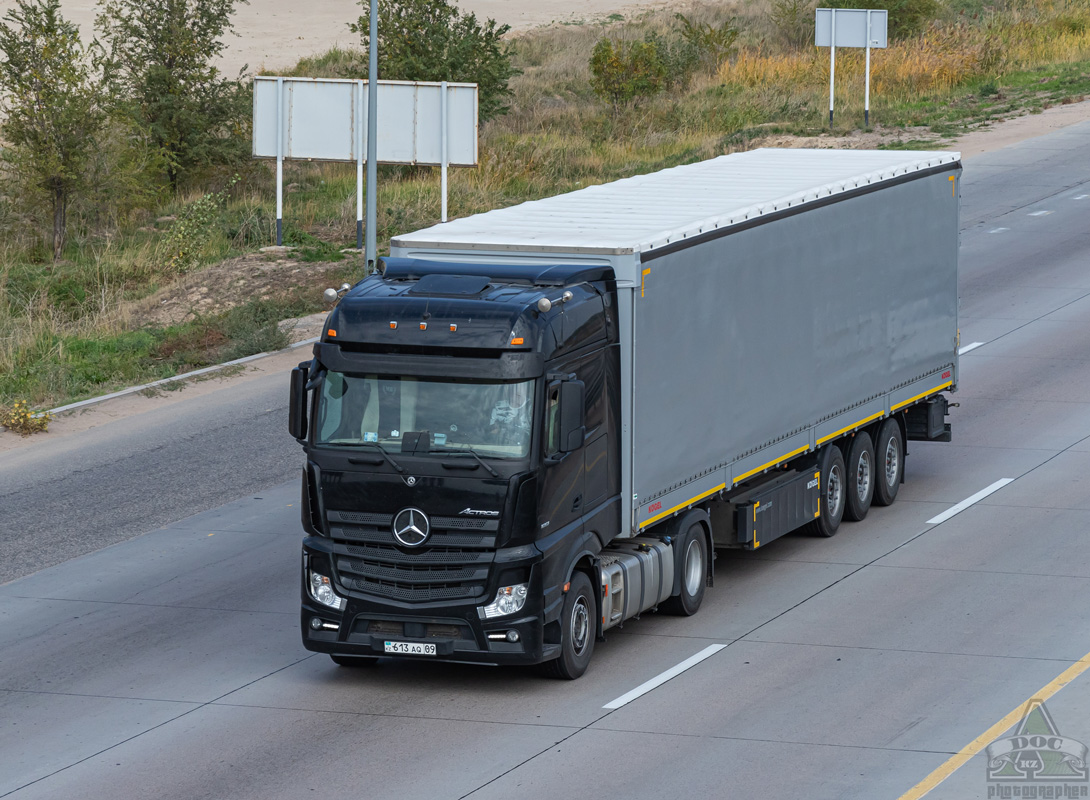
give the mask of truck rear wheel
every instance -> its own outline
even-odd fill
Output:
[[[668,613],[684,616],[690,616],[696,613],[700,608],[706,587],[708,570],[708,549],[703,527],[699,524],[693,524],[687,530],[679,548],[677,568],[680,573],[680,591],[678,595],[668,599],[661,604],[660,608]]]
[[[844,458],[839,448],[834,444],[828,444],[820,452],[818,458],[820,477],[819,515],[809,524],[809,532],[816,536],[828,538],[836,534],[844,514],[846,487]]]
[[[876,479],[875,458],[874,450],[869,434],[861,430],[853,437],[846,461],[846,473],[847,477],[845,517],[853,521],[859,521],[864,519],[871,505],[874,495]]]
[[[904,444],[900,427],[895,418],[891,417],[885,420],[879,430],[875,445],[877,471],[874,503],[881,506],[891,505],[895,500],[903,478],[904,462]]]
[[[583,675],[589,664],[593,652],[596,636],[596,605],[591,582],[583,572],[577,572],[572,575],[569,590],[566,594],[561,618],[561,656],[542,665],[543,672],[550,677],[574,680]]]

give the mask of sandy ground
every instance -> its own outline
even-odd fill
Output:
[[[231,77],[246,66],[248,74],[295,64],[301,57],[326,50],[335,45],[346,46],[358,43],[358,36],[348,31],[347,24],[358,19],[363,9],[356,0],[310,0],[304,3],[293,0],[251,0],[247,5],[237,4],[233,24],[237,36],[231,37],[219,65]],[[553,0],[549,2],[533,2],[529,0],[458,0],[457,4],[463,11],[475,13],[480,20],[491,18],[518,31],[555,22],[575,22],[602,19],[613,13],[629,14],[666,7],[667,3],[660,0]],[[97,3],[92,0],[62,0],[61,7],[64,16],[79,25],[85,41],[92,36]],[[5,12],[15,5],[12,0],[0,0],[0,11]]]

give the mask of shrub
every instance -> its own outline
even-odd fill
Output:
[[[786,46],[795,50],[800,50],[812,44],[814,32],[814,0],[771,0],[769,18],[779,38]]]
[[[732,19],[727,20],[716,27],[706,22],[694,22],[679,12],[674,18],[680,22],[680,34],[682,39],[697,56],[700,62],[708,69],[716,70],[726,61],[733,51],[739,32]]]
[[[218,192],[208,193],[186,205],[174,221],[160,245],[160,252],[171,272],[182,273],[187,271],[197,264],[208,247],[215,231],[214,226],[222,209],[226,204],[231,189],[239,180],[239,176],[235,175],[225,188]]]
[[[590,68],[592,73],[591,86],[598,95],[612,104],[615,114],[620,106],[631,101],[652,96],[661,91],[667,83],[667,69],[654,42],[614,42],[605,37],[595,45],[590,61]]]
[[[888,9],[888,35],[890,39],[904,39],[921,33],[937,16],[941,8],[939,0],[823,0],[822,7],[833,8],[872,9]]]
[[[46,431],[53,416],[47,412],[34,412],[27,405],[25,401],[16,400],[11,408],[0,409],[0,425],[24,436],[28,436],[34,433]]]

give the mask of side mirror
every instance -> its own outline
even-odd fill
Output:
[[[569,452],[579,449],[583,444],[585,432],[585,386],[582,381],[568,380],[560,384],[559,420],[560,424],[559,447],[560,452]]]
[[[288,425],[290,435],[299,441],[305,440],[307,436],[308,423],[307,416],[307,392],[306,388],[309,376],[308,364],[302,364],[292,370],[290,381],[289,416]]]

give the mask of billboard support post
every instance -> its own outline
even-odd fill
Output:
[[[378,37],[378,17],[377,0],[370,0],[368,95],[368,111],[366,217],[366,242],[365,259],[368,272],[373,272],[376,263],[377,175],[377,127],[378,61],[377,57]]]
[[[284,154],[283,137],[284,118],[283,111],[283,79],[278,77],[276,89],[277,93],[276,103],[277,107],[276,162],[276,246],[282,246],[283,191],[283,158]]]
[[[442,81],[441,85],[440,108],[441,150],[441,193],[442,197],[441,214],[441,221],[446,222],[448,218],[448,99],[447,81]]]
[[[865,67],[865,129],[869,127],[869,93],[870,71],[871,31],[871,15],[872,11],[869,8],[866,12],[866,32]]]
[[[831,9],[831,33],[830,56],[830,86],[829,109],[829,124],[831,129],[833,123],[834,93],[835,60],[836,38],[836,9]]]
[[[364,247],[363,239],[364,189],[363,120],[363,83],[357,81],[354,125],[355,135],[354,148],[357,156],[356,161],[356,249],[362,251]]]

